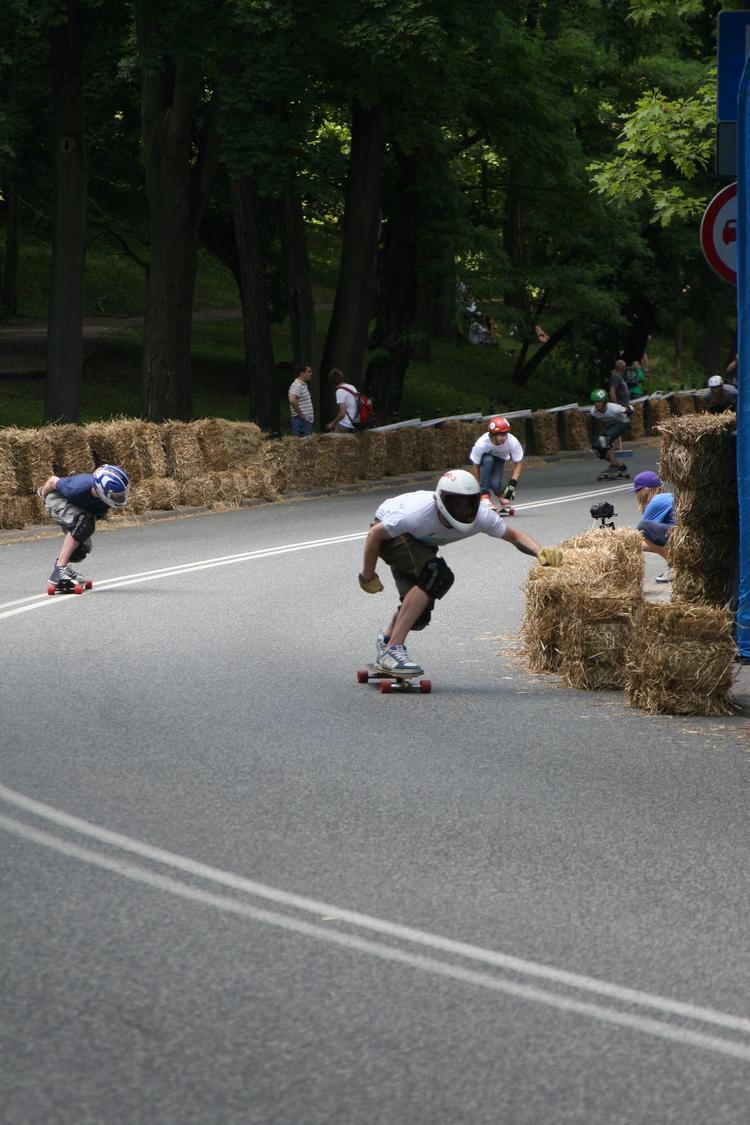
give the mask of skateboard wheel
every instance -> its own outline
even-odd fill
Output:
[[[392,682],[388,680],[383,680],[379,685],[379,690],[381,694],[387,694],[391,692],[393,686]]]
[[[80,595],[83,593],[83,587],[78,583],[76,583],[73,588],[73,593]]]
[[[358,683],[367,683],[369,679],[369,673],[365,670],[359,670],[356,674],[356,678]]]
[[[432,685],[431,680],[427,679],[422,679],[419,683],[419,689],[421,693],[426,694],[431,693],[432,689]]]
[[[93,582],[91,579],[87,579],[89,580],[86,580],[84,585],[86,590],[91,590],[93,587]]]
[[[50,596],[54,595],[56,591],[55,585],[52,583],[48,583],[47,588],[47,594]]]

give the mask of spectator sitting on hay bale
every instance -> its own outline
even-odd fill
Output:
[[[636,528],[643,534],[642,551],[656,553],[666,560],[667,556],[667,541],[674,523],[674,495],[664,490],[660,477],[654,471],[644,471],[634,477],[632,489],[641,512],[642,517]],[[665,583],[673,581],[671,573],[667,570],[656,577],[656,582]]]

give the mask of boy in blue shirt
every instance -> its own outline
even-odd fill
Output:
[[[102,465],[93,472],[61,477],[53,475],[37,491],[44,503],[48,515],[64,529],[65,538],[49,579],[48,592],[64,592],[77,586],[91,588],[91,581],[83,578],[69,563],[84,560],[91,549],[91,539],[96,527],[96,520],[107,516],[109,509],[122,509],[128,501],[130,482],[127,474],[120,466]]]
[[[637,526],[643,536],[642,547],[644,551],[656,553],[667,559],[667,540],[674,523],[674,495],[664,491],[660,477],[654,471],[645,471],[634,476],[632,489],[643,516]],[[668,570],[656,577],[657,582],[666,583],[672,580],[672,574]]]

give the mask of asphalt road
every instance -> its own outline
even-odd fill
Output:
[[[46,598],[43,592],[56,541],[47,538],[0,545],[0,628],[4,657],[0,767],[0,1003],[0,1120],[6,1125],[256,1123],[370,1125],[621,1123],[719,1125],[749,1121],[750,1007],[747,808],[750,759],[746,720],[654,719],[627,707],[621,693],[581,693],[525,671],[514,649],[529,558],[484,536],[444,549],[458,581],[410,647],[434,681],[433,695],[386,696],[355,682],[355,670],[372,657],[376,630],[394,607],[393,592],[369,599],[356,586],[363,534],[379,499],[392,489],[98,532],[89,568],[97,586],[81,598]],[[595,484],[592,460],[583,458],[526,470],[516,522],[546,545],[590,526],[591,491],[614,500],[620,526],[637,521],[633,496]],[[634,469],[653,466],[654,449],[638,450]],[[647,558],[650,580],[663,564]]]

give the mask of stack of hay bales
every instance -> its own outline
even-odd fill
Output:
[[[538,411],[533,413],[531,418],[535,450],[536,454],[540,456],[554,455],[559,452],[560,448],[557,413],[551,413],[543,411]]]
[[[565,684],[576,688],[594,690],[621,688],[625,686],[626,655],[642,608],[643,563],[640,534],[632,529],[598,529],[562,542],[564,564],[558,568],[532,567],[526,586],[526,613],[522,633],[523,645],[531,670],[537,672],[559,672]]]
[[[650,436],[655,436],[659,434],[662,423],[666,422],[671,416],[671,411],[668,400],[660,397],[650,397],[646,403],[645,421],[646,429],[646,433]]]
[[[672,597],[688,603],[724,604],[729,597],[729,583],[738,547],[735,439],[732,435],[736,425],[734,413],[702,414],[675,417],[661,424],[662,440],[660,458],[661,477],[674,487],[677,523],[668,540],[668,560],[674,571]]]
[[[35,491],[52,475],[54,457],[52,444],[48,432],[43,429],[27,430],[13,427],[3,431],[3,444],[0,454],[0,524],[3,528],[19,528],[40,523],[45,517],[44,506]]]
[[[645,605],[641,626],[635,635],[628,655],[626,685],[630,704],[651,713],[694,715],[720,715],[732,713],[733,707],[728,697],[732,685],[735,648],[733,637],[733,616],[728,610],[710,606],[656,603]]]
[[[573,409],[564,412],[563,419],[563,430],[564,434],[563,441],[565,450],[586,450],[591,448],[590,415],[589,410],[581,411]]]

